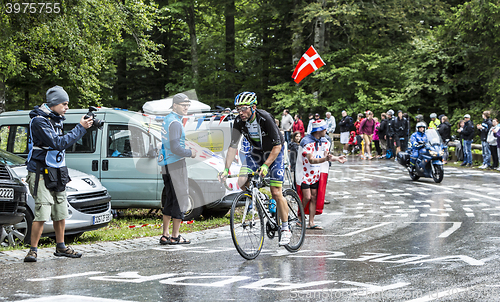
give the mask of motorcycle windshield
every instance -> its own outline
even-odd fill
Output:
[[[427,131],[426,129],[426,134],[428,141],[431,145],[440,144],[442,144],[442,140],[439,134],[436,130],[437,129],[428,129]]]

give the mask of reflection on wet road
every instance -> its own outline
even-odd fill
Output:
[[[411,180],[407,172],[393,161],[359,161],[350,157],[345,165],[333,164],[330,171],[327,198],[331,202],[315,220],[325,230],[307,230],[306,240],[300,252],[292,254],[279,247],[277,240],[266,239],[264,250],[256,260],[248,261],[240,257],[232,244],[228,228],[217,230],[219,235],[215,239],[183,246],[158,246],[110,255],[42,262],[32,265],[21,263],[7,265],[0,268],[3,300],[56,301],[164,301],[191,301],[195,299],[206,301],[312,301],[494,301],[500,292],[498,248],[500,244],[500,173],[446,167],[443,183],[435,184],[431,179]]]

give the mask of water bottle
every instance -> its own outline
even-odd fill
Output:
[[[274,199],[270,199],[269,204],[269,211],[271,214],[275,214],[276,212],[276,201]]]

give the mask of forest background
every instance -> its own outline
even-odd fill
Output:
[[[260,107],[278,116],[285,107],[293,113],[325,112],[330,110],[339,121],[341,109],[353,116],[370,108],[377,115],[390,109],[407,111],[412,118],[418,114],[424,114],[427,120],[430,113],[447,114],[454,125],[467,112],[479,123],[482,110],[491,110],[496,117],[500,102],[500,0],[345,0],[183,0],[60,0],[60,13],[48,12],[48,1],[25,1],[33,4],[27,7],[17,0],[0,0],[0,111],[28,109],[43,102],[46,90],[54,85],[61,85],[69,92],[72,108],[98,105],[140,110],[145,101],[161,99],[179,92],[196,89],[199,100],[212,106],[233,107],[234,96],[241,91],[256,91]],[[310,45],[314,45],[327,65],[296,85],[291,76],[297,62]],[[20,3],[20,12],[8,11],[15,3]]]

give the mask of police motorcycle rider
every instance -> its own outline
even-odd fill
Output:
[[[247,182],[247,175],[255,170],[263,177],[270,173],[270,187],[272,198],[276,200],[279,214],[282,222],[281,231],[281,238],[279,244],[281,246],[287,245],[290,241],[292,235],[288,223],[288,205],[282,193],[282,185],[284,177],[284,138],[275,122],[274,117],[266,111],[256,108],[257,102],[257,95],[253,92],[242,92],[236,96],[234,103],[239,114],[234,121],[230,146],[227,152],[225,167],[224,171],[220,172],[218,176],[220,182],[224,182],[229,174],[229,168],[234,159],[238,149],[238,143],[242,135],[250,142],[251,148],[243,160],[244,164],[239,172],[240,176],[238,181],[240,188],[245,189]]]
[[[416,126],[416,132],[411,135],[410,140],[411,150],[410,163],[414,165],[415,165],[416,161],[418,158],[421,151],[424,147],[426,142],[428,141],[427,136],[425,133],[427,127],[425,122],[418,122]]]

